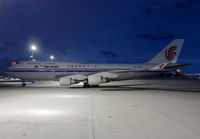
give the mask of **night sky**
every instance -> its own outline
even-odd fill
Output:
[[[49,60],[49,55],[53,54],[57,61],[63,61],[88,63],[135,63],[146,62],[167,45],[171,41],[175,38],[185,38],[183,49],[180,55],[178,63],[197,63],[196,65],[186,68],[182,71],[191,72],[200,72],[200,24],[200,0],[168,0],[164,1],[158,0],[0,0],[0,69],[2,70],[9,66],[11,61],[30,60],[31,52],[29,48],[31,44],[36,44],[39,50],[35,55],[36,60]]]

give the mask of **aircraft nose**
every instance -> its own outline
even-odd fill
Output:
[[[7,76],[8,76],[8,73],[4,71],[2,75]]]

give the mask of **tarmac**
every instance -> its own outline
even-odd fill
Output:
[[[200,139],[200,80],[154,79],[155,80],[150,79],[146,80],[133,80],[109,83],[97,88],[81,88],[81,85],[74,85],[71,87],[59,87],[58,82],[39,82],[35,84],[28,85],[24,88],[20,87],[20,83],[0,83],[0,138],[3,139],[134,139]]]

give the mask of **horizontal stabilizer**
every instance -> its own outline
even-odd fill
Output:
[[[169,70],[181,68],[193,65],[195,63],[188,63],[186,64],[182,64],[172,65],[168,65],[163,69],[171,69]]]

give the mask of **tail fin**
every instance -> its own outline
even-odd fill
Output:
[[[171,43],[167,45],[167,47],[160,52],[149,61],[148,63],[176,63],[181,50],[184,42],[184,39],[174,39]]]

